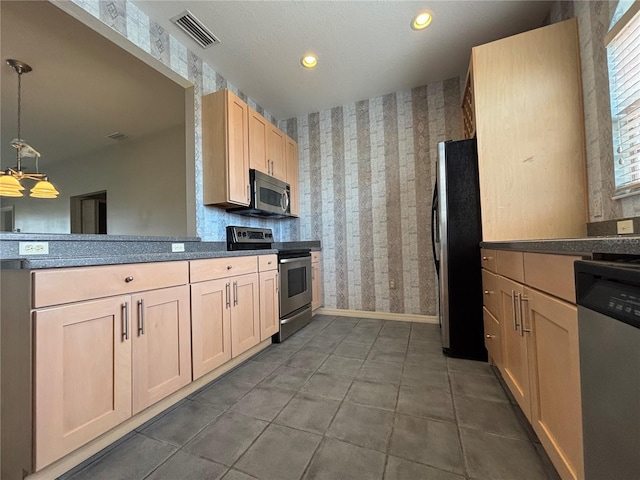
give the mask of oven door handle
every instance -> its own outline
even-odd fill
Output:
[[[305,256],[306,257],[302,257],[287,259],[283,259],[279,260],[280,265],[281,264],[285,264],[289,263],[298,262],[304,261],[305,258],[309,258]]]

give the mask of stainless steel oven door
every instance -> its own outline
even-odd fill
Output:
[[[291,313],[311,303],[312,298],[311,283],[311,255],[302,257],[280,259],[279,264],[280,276],[281,280],[280,285],[280,319]]]

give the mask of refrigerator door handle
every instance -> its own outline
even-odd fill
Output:
[[[433,191],[433,195],[431,213],[431,227],[432,251],[434,264],[437,276],[439,276],[440,267],[440,263],[437,254],[436,244],[437,240],[439,241],[439,229],[438,224],[439,220],[438,215],[438,189],[437,180],[436,180]]]

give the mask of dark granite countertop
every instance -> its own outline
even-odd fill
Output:
[[[274,249],[236,251],[227,251],[226,242],[214,242],[202,241],[197,237],[154,237],[144,236],[33,234],[11,233],[0,235],[0,267],[4,269],[34,269],[156,262],[232,257],[254,255],[277,254],[277,248],[303,248],[320,249],[320,241],[282,242],[274,244]],[[20,253],[20,243],[46,242],[49,254],[29,255]],[[184,251],[176,252],[171,248],[177,245]]]
[[[611,236],[562,239],[520,240],[515,241],[481,242],[480,247],[485,248],[503,250],[511,250],[544,253],[586,255],[609,254],[632,255],[640,255],[640,235],[626,235],[624,236]]]

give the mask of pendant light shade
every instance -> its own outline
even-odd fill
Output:
[[[25,179],[36,181],[36,185],[32,188],[30,196],[36,198],[55,198],[60,194],[48,180],[47,175],[38,171],[38,161],[41,156],[39,152],[25,141],[21,136],[21,80],[22,74],[32,71],[31,67],[25,63],[14,59],[10,59],[6,62],[18,75],[18,93],[17,110],[18,114],[17,125],[17,137],[11,141],[12,147],[16,148],[17,156],[17,165],[13,168],[8,168],[4,171],[0,171],[0,196],[9,197],[22,197],[24,188],[20,182]],[[22,165],[22,159],[28,157],[35,158],[36,171],[32,173],[23,170]]]
[[[40,181],[32,188],[30,192],[30,196],[36,198],[56,198],[59,194],[59,193],[52,184],[45,179]]]

